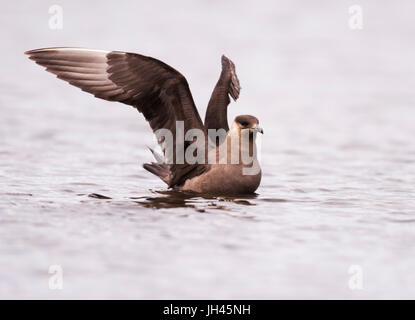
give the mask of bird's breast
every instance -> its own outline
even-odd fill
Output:
[[[208,171],[197,177],[187,180],[181,189],[200,193],[219,194],[247,194],[255,192],[260,183],[262,174],[258,164],[259,170],[248,172],[244,171],[244,166],[240,164],[236,164],[232,165],[228,164],[213,164]]]

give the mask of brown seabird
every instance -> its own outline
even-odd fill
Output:
[[[255,137],[257,132],[263,132],[256,117],[248,115],[237,116],[229,129],[227,118],[227,108],[230,102],[229,95],[235,100],[239,97],[240,87],[233,61],[222,55],[222,71],[209,102],[204,125],[198,113],[185,77],[172,67],[154,58],[133,53],[66,47],[53,47],[24,52],[33,60],[61,79],[101,99],[120,102],[132,106],[142,113],[157,137],[163,152],[163,157],[150,149],[158,161],[144,164],[144,168],[157,176],[167,184],[169,188],[212,194],[243,194],[252,193],[258,188],[261,178],[261,171],[256,155]],[[193,128],[204,134],[203,138],[178,139],[180,128],[186,133]],[[202,153],[202,160],[194,161],[189,155],[194,156],[195,147],[206,147],[207,153]],[[164,136],[160,138],[159,131],[168,129],[172,134],[173,138],[168,146],[169,140]],[[186,156],[180,161],[178,151],[181,147]],[[220,137],[210,134],[222,131],[226,133]],[[215,161],[206,161],[212,156]],[[245,135],[247,143],[243,144]],[[235,155],[237,161],[233,161]]]

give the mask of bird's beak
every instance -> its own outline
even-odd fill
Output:
[[[262,128],[260,126],[256,125],[256,126],[252,128],[253,132],[258,132],[262,134],[264,133]]]

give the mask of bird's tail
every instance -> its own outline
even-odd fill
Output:
[[[164,157],[151,148],[149,147],[147,148],[151,151],[157,162],[156,164],[155,162],[147,163],[143,164],[143,168],[155,175],[157,176],[168,185],[170,184],[170,169],[168,164],[163,163],[164,161]]]
[[[170,173],[169,166],[166,164],[160,164],[152,162],[153,163],[145,163],[143,164],[143,168],[155,175],[159,177],[164,182],[169,185],[170,177]]]

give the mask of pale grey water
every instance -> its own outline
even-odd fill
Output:
[[[0,298],[9,298],[415,298],[415,112],[414,108],[415,4],[410,1],[359,1],[363,8],[363,30],[349,30],[348,23],[350,1],[212,2],[92,2],[58,1],[65,11],[63,30],[50,30],[48,9],[53,3],[46,1],[11,3],[3,3],[0,18],[2,49],[0,96]],[[26,50],[49,46],[79,46],[137,52],[157,57],[181,71],[188,79],[196,102],[203,118],[209,96],[220,71],[220,56],[223,52],[235,61],[242,87],[241,98],[230,106],[230,119],[239,114],[250,113],[258,117],[265,132],[262,142],[263,181],[254,198],[192,198],[166,193],[164,184],[142,168],[141,164],[152,159],[145,145],[154,145],[152,134],[142,116],[129,107],[96,99],[47,73],[22,54]],[[48,268],[55,263],[63,268],[63,290],[50,290]],[[359,265],[363,271],[363,290],[351,290],[348,285],[351,265]],[[112,199],[88,198],[91,193],[102,194]]]

